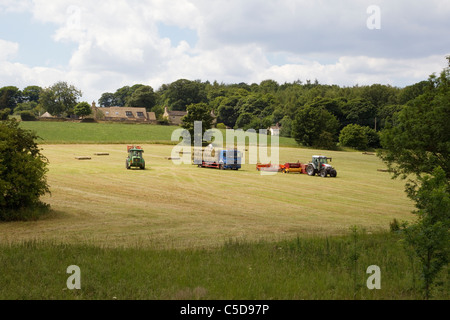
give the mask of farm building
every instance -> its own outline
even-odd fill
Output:
[[[280,136],[280,132],[281,128],[279,124],[275,125],[277,126],[273,126],[269,128],[268,129],[268,133],[269,131],[270,135],[275,136]]]
[[[168,120],[171,125],[181,125],[182,121],[182,118],[188,114],[188,112],[178,111],[169,111],[168,107],[165,107],[165,111],[163,117],[164,118]],[[213,124],[216,124],[217,122],[217,118],[214,113],[215,112],[211,111],[211,115],[214,119]]]
[[[49,119],[54,118],[49,112],[45,112],[44,114],[40,116],[40,118],[45,119]]]
[[[163,117],[164,118],[168,120],[171,125],[181,125],[182,121],[182,118],[188,114],[187,112],[179,111],[169,111],[168,107],[165,107],[165,111]]]
[[[147,112],[145,108],[119,107],[113,107],[97,108],[94,103],[92,107],[95,119],[100,120],[111,121],[128,122],[130,121],[135,122],[139,122],[156,123],[157,121],[156,116],[154,112]]]

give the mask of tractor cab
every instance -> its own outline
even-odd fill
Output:
[[[324,167],[328,165],[328,160],[332,161],[332,158],[330,158],[322,156],[313,156],[313,160],[312,161],[315,165],[316,169],[321,169],[319,168]]]
[[[132,167],[136,167],[144,170],[145,168],[145,161],[143,157],[144,150],[139,146],[128,146],[128,157],[126,160],[126,167],[127,169],[131,169]]]
[[[313,156],[312,158],[312,162],[308,165],[307,170],[308,175],[312,176],[316,174],[318,174],[323,177],[326,177],[328,174],[332,177],[336,177],[337,173],[335,169],[328,163],[328,159],[331,163],[332,159],[332,158],[327,157],[323,156]]]

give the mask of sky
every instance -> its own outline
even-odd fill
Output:
[[[161,85],[184,79],[226,83],[258,83],[269,78],[281,83],[316,79],[322,84],[345,86],[381,84],[403,87],[427,79],[431,74],[440,72],[447,64],[445,57],[450,54],[450,0],[444,0],[328,0],[98,0],[0,0],[0,87],[12,85],[22,89],[30,85],[49,87],[59,81],[65,81],[81,90],[83,94],[82,101],[97,101],[104,92],[113,92],[126,85],[142,84],[149,85],[156,91]]]

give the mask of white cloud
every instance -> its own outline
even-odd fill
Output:
[[[24,86],[34,84],[48,86],[59,80],[71,82],[81,89],[86,100],[97,100],[103,92],[114,91],[121,86],[142,83],[151,84],[156,90],[160,85],[182,78],[230,82],[257,82],[271,78],[279,82],[312,79],[316,78],[322,83],[346,85],[378,83],[409,84],[426,79],[429,74],[440,71],[445,65],[444,57],[450,45],[447,33],[450,28],[450,6],[447,0],[434,0],[412,4],[406,1],[378,0],[382,12],[381,30],[367,30],[367,8],[374,1],[364,0],[314,1],[300,0],[241,1],[235,0],[144,0],[110,0],[98,1],[76,0],[34,0],[24,1],[0,0],[0,12],[28,10],[39,23],[54,26],[53,40],[58,43],[68,42],[76,45],[76,49],[65,67],[33,68],[11,62],[20,50],[20,43],[0,41],[0,73],[7,75],[1,80]],[[161,36],[157,26],[161,24],[194,31],[198,38],[197,43],[184,41],[174,42]],[[275,66],[270,57],[279,57]]]
[[[28,10],[30,6],[30,0],[0,0],[0,13],[5,12],[11,13],[12,12],[23,12]]]
[[[304,81],[318,79],[320,83],[329,84],[338,84],[347,86],[360,85],[370,85],[376,83],[389,84],[394,86],[412,84],[416,81],[426,80],[431,73],[436,72],[440,72],[445,66],[445,62],[441,56],[432,56],[423,58],[402,60],[383,58],[373,58],[365,56],[346,56],[339,58],[338,62],[331,64],[322,64],[316,61],[306,62],[302,64],[288,64],[281,66],[273,66],[262,72],[256,82],[266,79],[274,79],[281,83],[286,82],[291,82],[297,79]]]
[[[0,61],[10,59],[8,58],[14,57],[17,53],[19,48],[19,44],[14,42],[7,41],[0,39]]]

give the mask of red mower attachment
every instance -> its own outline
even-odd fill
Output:
[[[264,164],[258,163],[256,166],[257,171],[261,171],[278,172],[283,172],[284,168],[284,165],[274,165],[270,163],[268,164]]]

